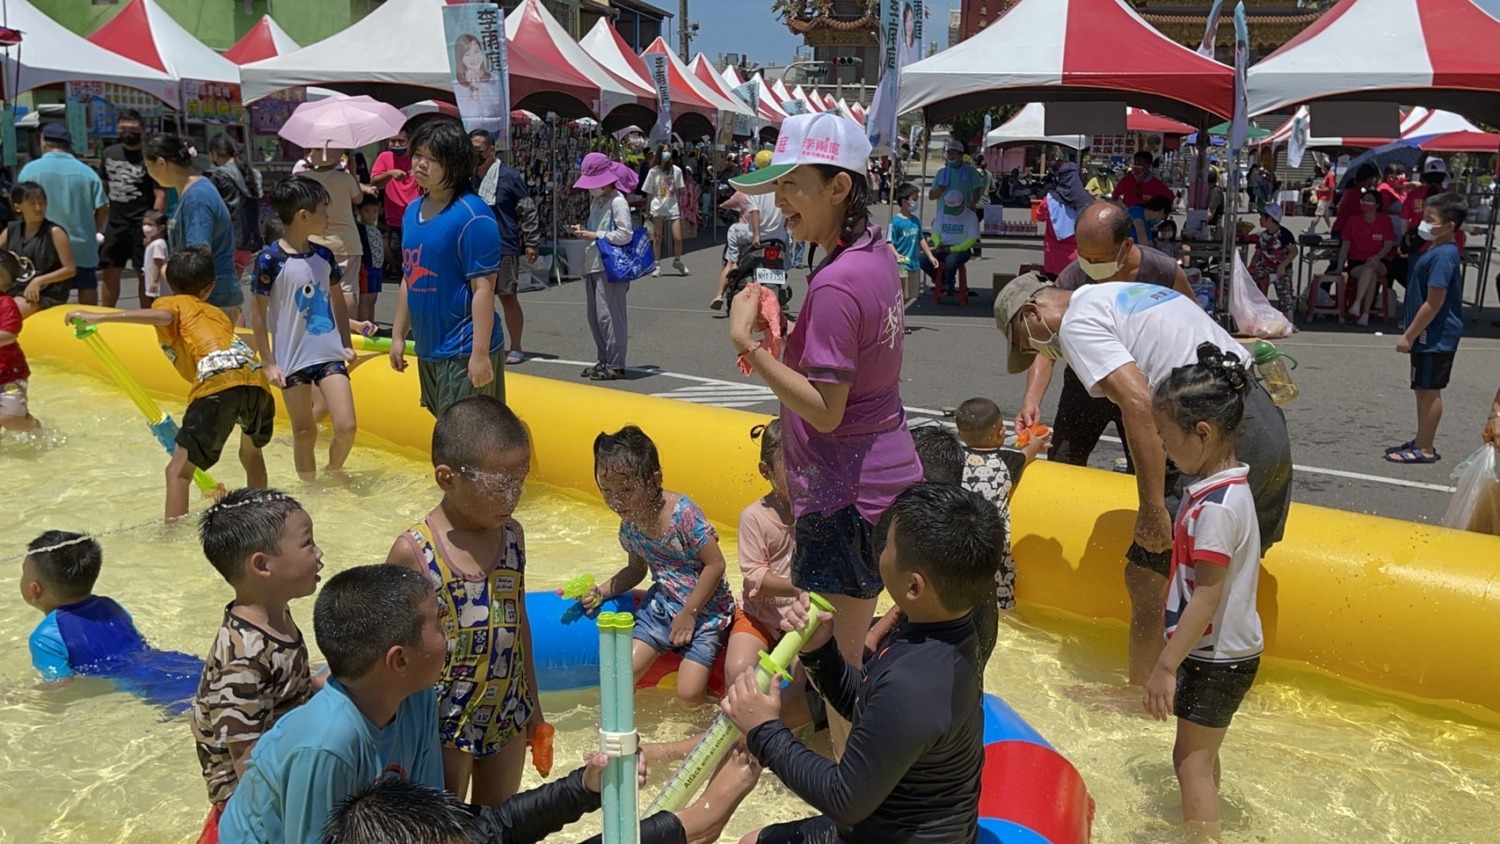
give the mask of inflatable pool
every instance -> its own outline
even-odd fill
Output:
[[[1270,661],[1288,661],[1406,697],[1440,703],[1494,724],[1500,719],[1500,648],[1454,649],[1451,643],[1493,641],[1500,603],[1500,538],[1294,503],[1285,538],[1266,558],[1258,597]],[[658,442],[668,483],[691,494],[713,521],[733,525],[744,503],[762,493],[755,447],[746,432],[764,416],[507,372],[507,398],[532,431],[535,479],[596,497],[589,444],[599,431],[638,423]],[[1136,498],[1131,478],[1095,470],[1040,462],[1030,470],[1012,506],[1018,601],[1088,618],[1124,623],[1129,608],[1121,582],[1123,551],[1130,544]],[[432,418],[418,406],[416,372],[394,373],[380,354],[361,357],[351,374],[362,439],[376,437],[396,446],[427,451]],[[150,327],[109,323],[100,330],[146,389],[171,401],[167,409],[179,416],[186,387],[160,352]],[[29,356],[104,375],[100,364],[51,313],[28,320],[21,340]],[[143,448],[152,447],[143,428]]]
[[[984,700],[985,764],[981,780],[980,810],[981,844],[1080,844],[1089,840],[1094,805],[1077,770],[1001,698],[986,694]],[[592,619],[578,611],[578,603],[551,592],[527,592],[526,612],[531,625],[538,686],[549,691],[594,687],[599,683],[599,632]],[[659,660],[637,686],[670,686],[678,659],[673,654]],[[620,596],[607,602],[606,611],[630,611],[635,603],[630,596]],[[722,663],[715,672],[715,683],[722,690]]]

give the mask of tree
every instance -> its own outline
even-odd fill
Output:
[[[987,113],[992,119],[992,127],[998,127],[1017,113],[1021,107],[1018,103],[968,113],[954,118],[950,125],[950,131],[953,136],[971,147],[975,147],[983,128],[984,117]]]

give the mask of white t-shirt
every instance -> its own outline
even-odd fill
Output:
[[[1197,347],[1205,341],[1238,356],[1249,367],[1250,354],[1192,300],[1169,288],[1137,282],[1110,282],[1087,285],[1074,291],[1060,330],[1064,357],[1093,397],[1104,397],[1097,384],[1126,363],[1134,362],[1153,391],[1176,368],[1198,362]]]
[[[278,241],[264,248],[256,258],[251,290],[257,295],[269,297],[267,319],[275,363],[287,376],[320,364],[344,361],[343,343],[335,321],[331,290],[343,278],[332,252],[325,246],[310,243],[310,251],[304,254],[288,253]]]
[[[650,198],[649,213],[650,217],[661,217],[667,219],[677,219],[680,215],[678,193],[686,187],[682,169],[672,164],[670,175],[666,174],[658,167],[652,167],[645,180],[642,190]]]
[[[1188,487],[1176,515],[1165,617],[1166,638],[1170,640],[1192,596],[1197,578],[1197,565],[1218,565],[1227,568],[1224,591],[1211,623],[1188,657],[1209,662],[1235,662],[1260,655],[1264,646],[1262,628],[1256,607],[1260,552],[1260,539],[1255,505],[1247,480],[1248,466],[1243,465],[1215,474]]]
[[[162,295],[161,284],[165,274],[165,262],[168,257],[168,249],[165,237],[161,237],[146,245],[144,255],[144,272],[146,295],[154,298]],[[157,260],[163,261],[161,267],[157,267]]]
[[[963,208],[955,213],[940,209],[935,213],[932,230],[940,246],[958,246],[978,239],[980,232],[980,223],[977,215],[972,209]]]
[[[760,234],[762,242],[770,240],[779,240],[789,243],[786,219],[781,210],[777,207],[774,194],[747,196],[748,206],[744,221],[748,222],[748,212],[760,212]]]

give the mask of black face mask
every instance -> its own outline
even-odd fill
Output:
[[[142,141],[142,134],[138,132],[121,132],[119,135],[119,140],[123,145],[130,146],[138,146]]]

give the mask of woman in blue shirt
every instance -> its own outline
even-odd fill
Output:
[[[186,137],[173,134],[156,134],[144,146],[145,165],[150,176],[163,188],[176,190],[179,200],[169,219],[168,246],[174,252],[187,246],[206,245],[212,250],[215,267],[215,284],[206,301],[222,310],[238,325],[244,297],[234,266],[235,239],[232,219],[227,206],[212,183],[198,173],[193,162],[196,152]]]

